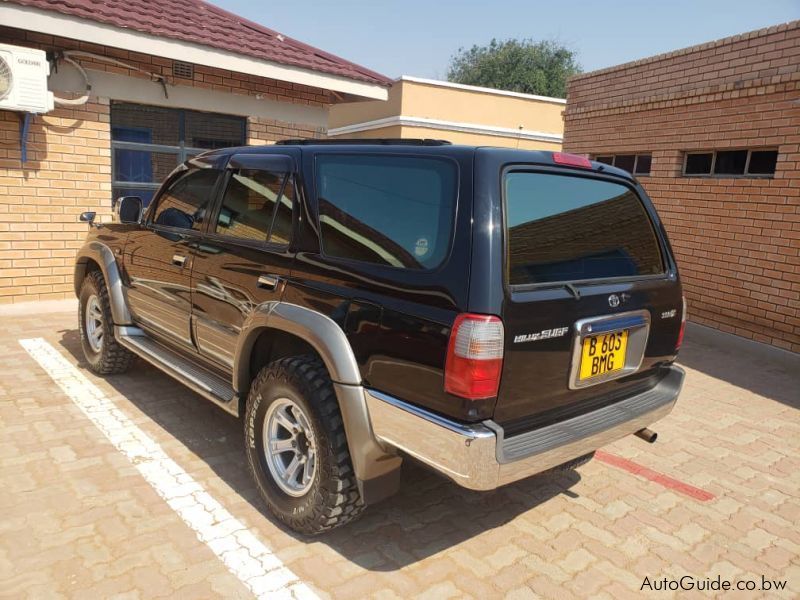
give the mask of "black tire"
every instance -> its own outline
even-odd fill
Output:
[[[245,446],[249,467],[262,497],[271,513],[287,526],[296,532],[313,535],[322,533],[351,521],[363,511],[364,506],[359,493],[352,465],[341,415],[331,380],[323,363],[315,356],[296,356],[278,360],[262,368],[253,382],[248,396],[244,418]],[[310,487],[302,496],[293,496],[283,491],[270,471],[264,445],[264,423],[270,404],[287,399],[298,405],[307,417],[314,436],[316,449],[316,467]]]
[[[124,373],[129,367],[135,355],[119,344],[114,335],[113,319],[111,312],[108,291],[102,273],[98,271],[91,271],[84,277],[79,296],[79,325],[82,349],[90,370],[97,374],[103,375]],[[100,325],[102,332],[102,338],[99,349],[93,348],[88,338],[86,319],[87,304],[92,297],[97,298],[102,318]]]

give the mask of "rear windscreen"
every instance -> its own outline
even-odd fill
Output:
[[[609,181],[573,176],[518,171],[507,173],[504,182],[506,221],[508,244],[508,278],[511,285],[574,281],[659,274],[664,270],[658,241],[649,217],[637,194],[627,186]]]

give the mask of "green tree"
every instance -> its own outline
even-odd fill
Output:
[[[451,82],[562,98],[566,97],[566,82],[569,77],[582,71],[576,59],[575,52],[564,46],[553,41],[543,41],[535,42],[529,39],[519,40],[513,39],[502,41],[493,39],[487,46],[479,46],[475,45],[468,49],[462,48],[451,58],[447,73],[447,79]]]

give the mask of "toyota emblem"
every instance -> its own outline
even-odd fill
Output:
[[[615,294],[611,294],[608,298],[608,303],[610,307],[615,308],[619,306],[620,304],[620,300],[619,296]]]

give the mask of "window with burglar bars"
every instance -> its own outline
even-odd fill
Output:
[[[116,102],[111,105],[112,192],[114,199],[127,195],[140,196],[147,206],[161,183],[175,167],[189,158],[210,149],[244,145],[246,140],[246,119],[242,117],[152,106]]]

